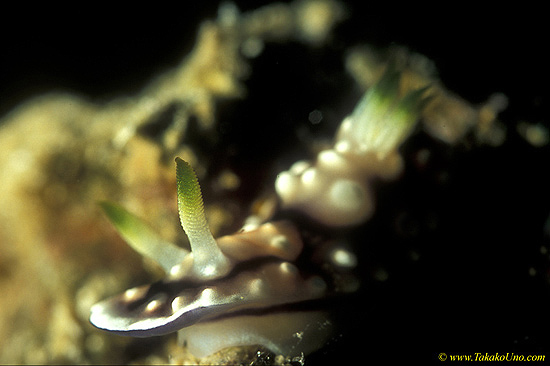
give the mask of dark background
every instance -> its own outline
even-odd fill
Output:
[[[249,98],[219,105],[221,143],[212,153],[223,155],[226,146],[239,146],[236,154],[224,161],[241,174],[264,169],[265,175],[244,185],[248,193],[259,189],[274,172],[272,166],[283,166],[300,154],[307,156],[307,149],[298,147],[305,137],[328,135],[353,106],[361,94],[343,68],[343,54],[350,46],[366,43],[382,46],[398,43],[429,57],[436,65],[441,79],[448,88],[474,104],[484,102],[493,92],[504,92],[511,102],[500,118],[508,126],[508,137],[503,146],[470,148],[466,143],[451,148],[419,132],[402,149],[409,161],[420,148],[428,148],[434,156],[425,170],[409,163],[402,181],[379,186],[377,215],[363,227],[351,232],[361,264],[358,271],[363,280],[363,289],[340,308],[342,331],[326,348],[306,358],[307,364],[358,361],[376,364],[391,364],[397,361],[422,361],[426,364],[436,363],[439,352],[450,354],[496,353],[545,354],[550,359],[550,317],[549,254],[541,254],[541,246],[549,247],[548,222],[550,203],[548,169],[548,146],[534,149],[515,132],[516,125],[521,120],[548,125],[548,106],[547,32],[543,10],[526,6],[483,8],[454,3],[425,8],[417,4],[403,7],[392,4],[377,6],[348,2],[349,19],[336,28],[333,39],[325,48],[315,49],[299,43],[268,44],[263,53],[251,62],[252,74],[246,82]],[[200,21],[217,16],[217,1],[176,7],[164,4],[122,9],[107,6],[64,8],[19,6],[3,13],[0,79],[0,114],[4,115],[21,101],[49,90],[70,90],[99,102],[121,95],[136,94],[157,73],[177,65],[192,48]],[[313,126],[306,121],[309,111],[323,107],[323,123]],[[374,279],[374,272],[382,267],[390,276],[383,283]],[[250,4],[236,3],[244,12],[268,2],[261,1]],[[411,252],[418,254],[418,261],[411,260]],[[530,267],[536,270],[535,276],[529,274]]]

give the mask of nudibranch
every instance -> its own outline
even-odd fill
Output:
[[[377,178],[388,180],[395,179],[403,170],[403,160],[398,150],[401,144],[411,133],[422,109],[428,99],[424,95],[429,86],[418,89],[400,97],[399,92],[400,73],[392,69],[387,71],[378,83],[367,91],[357,105],[352,114],[343,120],[336,135],[336,140],[332,148],[320,152],[314,163],[299,161],[293,164],[289,170],[279,174],[275,186],[283,208],[298,210],[324,225],[331,227],[339,227],[355,225],[366,221],[374,213],[374,201],[370,186],[370,180]]]
[[[372,193],[368,183],[372,177],[392,178],[398,174],[403,164],[397,149],[412,130],[422,104],[424,88],[399,98],[399,73],[389,72],[378,84],[367,92],[351,115],[342,122],[333,148],[320,152],[314,164],[299,162],[278,176],[275,187],[281,203],[277,221],[267,221],[250,228],[249,224],[235,234],[214,239],[207,225],[199,183],[191,165],[176,157],[177,201],[181,225],[189,240],[190,251],[163,240],[140,219],[116,204],[103,202],[101,206],[123,238],[139,253],[157,262],[166,272],[166,278],[151,285],[137,287],[94,305],[91,310],[90,322],[96,327],[119,334],[140,337],[156,336],[178,331],[179,338],[196,357],[204,357],[228,346],[261,345],[278,354],[289,356],[309,353],[321,347],[331,335],[332,325],[329,319],[326,298],[350,290],[336,281],[334,274],[351,269],[357,263],[353,253],[337,246],[329,251],[325,263],[302,265],[316,248],[304,238],[298,224],[284,216],[285,209],[298,210],[320,224],[329,227],[352,225],[364,222],[373,212]]]
[[[233,235],[214,239],[207,225],[200,188],[194,170],[184,161],[176,157],[178,207],[181,224],[189,239],[191,252],[163,240],[140,219],[119,206],[105,201],[101,206],[122,236],[135,250],[159,263],[167,274],[166,279],[152,285],[132,288],[119,295],[94,305],[91,310],[90,322],[96,327],[120,334],[138,337],[157,336],[180,330],[180,336],[194,356],[203,357],[228,346],[261,344],[280,354],[306,353],[320,347],[330,334],[330,325],[323,311],[309,309],[306,302],[324,297],[328,286],[321,277],[302,272],[292,263],[302,251],[303,244],[297,229],[288,220],[265,223],[252,230],[239,232]],[[307,337],[303,334],[315,333],[315,337]],[[287,304],[301,304],[293,309]]]

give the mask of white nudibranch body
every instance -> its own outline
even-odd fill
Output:
[[[333,147],[328,150],[321,151],[313,163],[302,161],[296,163],[287,171],[280,173],[275,183],[275,188],[284,209],[294,209],[302,212],[325,225],[332,227],[354,225],[363,222],[371,216],[374,210],[374,203],[369,181],[374,178],[393,179],[402,171],[403,163],[398,151],[399,146],[409,135],[413,129],[423,103],[423,88],[398,99],[399,73],[390,71],[381,80],[377,85],[369,89],[350,116],[346,117],[340,126]]]

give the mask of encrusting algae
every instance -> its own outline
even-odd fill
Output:
[[[138,94],[99,104],[70,93],[49,93],[24,102],[0,120],[0,293],[1,363],[129,363],[296,365],[313,360],[351,360],[349,335],[355,320],[363,325],[371,312],[392,301],[377,298],[379,286],[395,286],[394,268],[384,262],[378,230],[395,225],[388,242],[399,239],[411,246],[407,261],[395,260],[407,271],[425,255],[416,239],[424,229],[434,236],[441,224],[431,215],[410,219],[410,196],[426,194],[415,179],[428,173],[437,194],[450,178],[435,152],[460,150],[461,143],[472,148],[489,145],[497,152],[511,132],[497,119],[508,103],[504,94],[495,94],[476,107],[447,88],[435,75],[435,65],[425,57],[395,45],[383,51],[369,45],[346,45],[341,51],[340,65],[351,91],[342,91],[342,100],[353,91],[354,99],[337,118],[321,106],[310,120],[315,128],[333,123],[329,139],[302,130],[298,122],[281,121],[281,127],[290,126],[291,142],[284,150],[293,156],[244,156],[237,142],[252,138],[243,132],[227,132],[219,117],[223,106],[244,103],[250,98],[247,81],[256,73],[254,60],[276,47],[304,48],[315,54],[330,46],[336,27],[355,16],[343,3],[327,0],[300,0],[289,3],[276,3],[242,13],[231,2],[220,5],[217,19],[202,22],[194,47],[178,66],[156,78]],[[545,126],[521,123],[517,130],[536,148],[546,147]],[[398,258],[403,248],[388,243]],[[277,95],[265,95],[277,109]],[[293,148],[297,140],[305,146],[301,151]],[[238,159],[251,163],[229,164]],[[307,115],[287,117],[307,120]]]

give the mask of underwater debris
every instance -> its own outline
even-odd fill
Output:
[[[517,129],[518,133],[528,142],[535,147],[542,147],[548,144],[550,140],[550,134],[547,128],[541,123],[534,124],[523,121],[517,124]]]
[[[246,93],[241,81],[249,72],[249,67],[240,53],[244,48],[244,54],[254,57],[260,53],[264,42],[296,38],[308,43],[319,45],[326,40],[332,28],[343,19],[345,13],[341,4],[330,0],[315,1],[301,0],[288,5],[281,4],[269,5],[254,11],[240,15],[235,5],[221,4],[217,22],[207,21],[201,26],[195,48],[177,69],[162,75],[131,103],[132,114],[127,115],[125,122],[116,135],[115,142],[120,147],[140,129],[155,121],[155,117],[160,115],[168,108],[175,106],[176,110],[172,112],[172,121],[161,137],[163,144],[168,151],[174,151],[178,146],[191,118],[196,117],[202,129],[211,130],[214,126],[216,101],[228,98],[243,98]]]

